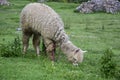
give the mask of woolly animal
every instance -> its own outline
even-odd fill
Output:
[[[76,65],[78,63],[83,61],[83,53],[86,52],[75,46],[69,39],[67,34],[65,33],[64,28],[64,24],[60,16],[50,7],[42,3],[31,3],[27,5],[23,8],[23,9],[21,13],[20,19],[20,23],[21,23],[23,38],[22,36],[23,48],[23,53],[25,54],[29,44],[29,39],[33,34],[33,45],[35,49],[38,56],[40,55],[39,44],[40,46],[40,40],[41,36],[43,38],[47,53],[50,54],[50,57],[53,62],[54,60],[54,56],[56,45],[60,45],[59,46],[63,52],[67,57],[69,61]]]

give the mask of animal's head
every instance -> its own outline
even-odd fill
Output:
[[[66,54],[69,61],[73,63],[73,65],[79,65],[77,64],[83,61],[83,59],[84,53],[88,51],[84,51],[76,47],[71,41],[66,41],[68,42],[63,43],[61,46],[62,51]]]
[[[71,54],[68,58],[69,61],[73,63],[73,65],[78,65],[78,63],[81,63],[83,61],[84,53],[88,51],[84,51],[80,49],[76,49],[76,50],[70,53]]]

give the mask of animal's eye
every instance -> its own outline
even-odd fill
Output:
[[[76,62],[78,60],[75,58],[73,58],[73,61]]]

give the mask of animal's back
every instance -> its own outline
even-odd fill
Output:
[[[22,10],[21,15],[21,23],[23,23],[22,26],[23,24],[26,26],[23,26],[23,30],[25,29],[29,29],[29,28],[33,30],[34,31],[35,31],[39,32],[42,36],[46,37],[53,38],[55,34],[59,29],[63,29],[64,24],[63,23],[60,17],[59,16],[53,9],[46,5],[41,3],[31,3],[29,4]]]

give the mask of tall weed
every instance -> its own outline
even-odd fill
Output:
[[[16,57],[20,56],[21,52],[21,46],[20,39],[21,38],[17,37],[13,40],[15,41],[9,42],[6,44],[1,44],[0,47],[0,53],[2,57]]]
[[[117,64],[114,58],[113,59],[114,55],[114,52],[113,54],[112,49],[107,49],[104,53],[102,57],[101,56],[101,60],[100,64],[101,62],[101,66],[100,70],[103,77],[109,78],[112,77],[110,78],[115,78],[116,77],[118,73],[116,72],[118,72],[116,66],[117,68]]]

